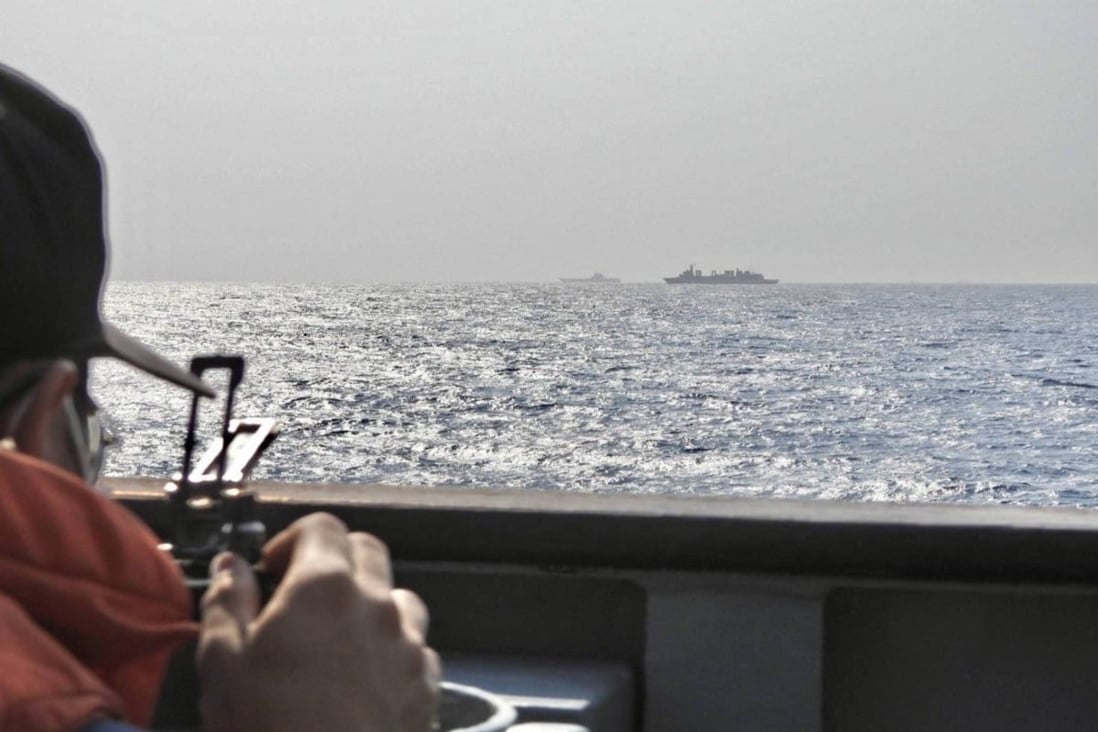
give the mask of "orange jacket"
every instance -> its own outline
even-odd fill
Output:
[[[174,647],[197,631],[191,617],[190,596],[174,563],[156,548],[157,540],[148,529],[125,508],[89,488],[79,479],[36,459],[0,447],[0,732],[71,732],[98,718],[123,718],[136,726],[150,723],[167,661]]]

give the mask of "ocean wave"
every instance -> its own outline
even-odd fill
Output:
[[[250,359],[237,413],[279,418],[285,429],[257,470],[257,478],[473,486],[616,493],[713,494],[875,501],[996,502],[1035,505],[1098,505],[1094,383],[1080,376],[1098,357],[1098,287],[1059,296],[1055,288],[781,287],[763,294],[626,285],[587,291],[540,285],[289,286],[232,284],[113,283],[105,301],[110,319],[181,363],[197,352],[243,353]],[[126,439],[108,458],[108,473],[165,476],[178,469],[188,396],[114,363],[96,364],[92,388]]]

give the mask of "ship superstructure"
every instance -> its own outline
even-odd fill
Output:
[[[779,280],[765,278],[763,274],[746,270],[737,269],[720,272],[712,270],[710,274],[706,274],[692,265],[677,276],[663,278],[667,284],[707,284],[726,285],[749,284],[776,284]]]

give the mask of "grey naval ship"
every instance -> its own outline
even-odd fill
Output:
[[[583,278],[561,278],[561,282],[574,284],[577,283],[600,283],[609,284],[620,283],[620,278],[606,276],[596,271],[591,277]]]
[[[663,280],[669,284],[700,284],[723,285],[758,284],[772,285],[777,283],[778,279],[767,279],[760,273],[738,269],[719,272],[714,270],[708,275],[691,265],[676,277],[667,277]]]

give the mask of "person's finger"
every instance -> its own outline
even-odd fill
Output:
[[[402,723],[401,730],[432,730],[431,722],[437,711],[438,694],[442,675],[438,654],[429,648],[422,649],[423,673],[420,679],[412,687],[400,714]]]
[[[356,579],[367,589],[380,588],[387,590],[392,587],[392,572],[388,549],[384,542],[370,534],[362,532],[355,532],[349,535],[354,563]]]
[[[392,593],[392,598],[400,611],[403,626],[407,635],[420,643],[425,643],[429,624],[429,612],[422,600],[413,592],[403,589],[394,589]]]
[[[332,515],[324,513],[313,513],[299,519],[269,541],[264,547],[262,553],[264,566],[274,574],[283,575],[296,566],[309,566],[310,562],[321,561],[325,567],[332,560],[341,561],[347,567],[351,567],[351,553],[345,525]]]
[[[443,677],[443,672],[441,658],[435,650],[427,646],[423,651],[425,660],[425,675],[428,683],[428,687],[432,694],[437,692]]]
[[[345,524],[329,514],[315,513],[300,519],[271,540],[263,549],[264,565],[275,574],[282,574],[282,579],[271,597],[270,604],[274,606],[284,606],[293,595],[300,601],[308,597],[326,606],[340,597],[347,597],[354,585],[354,562]],[[289,603],[303,609],[307,606]]]
[[[211,564],[211,582],[202,600],[202,628],[197,656],[197,661],[203,673],[217,675],[230,672],[233,661],[247,639],[249,626],[256,616],[259,605],[259,590],[254,573],[245,560],[231,553],[224,553],[217,556]]]
[[[412,696],[399,712],[400,729],[410,732],[427,732],[438,728],[434,726],[434,719],[437,714],[434,694],[425,690],[423,693]]]
[[[260,592],[257,580],[252,569],[242,557],[229,552],[222,552],[212,561],[210,567],[211,582],[202,602],[203,620],[210,625],[230,620],[239,625],[245,626],[254,620],[259,608]]]

